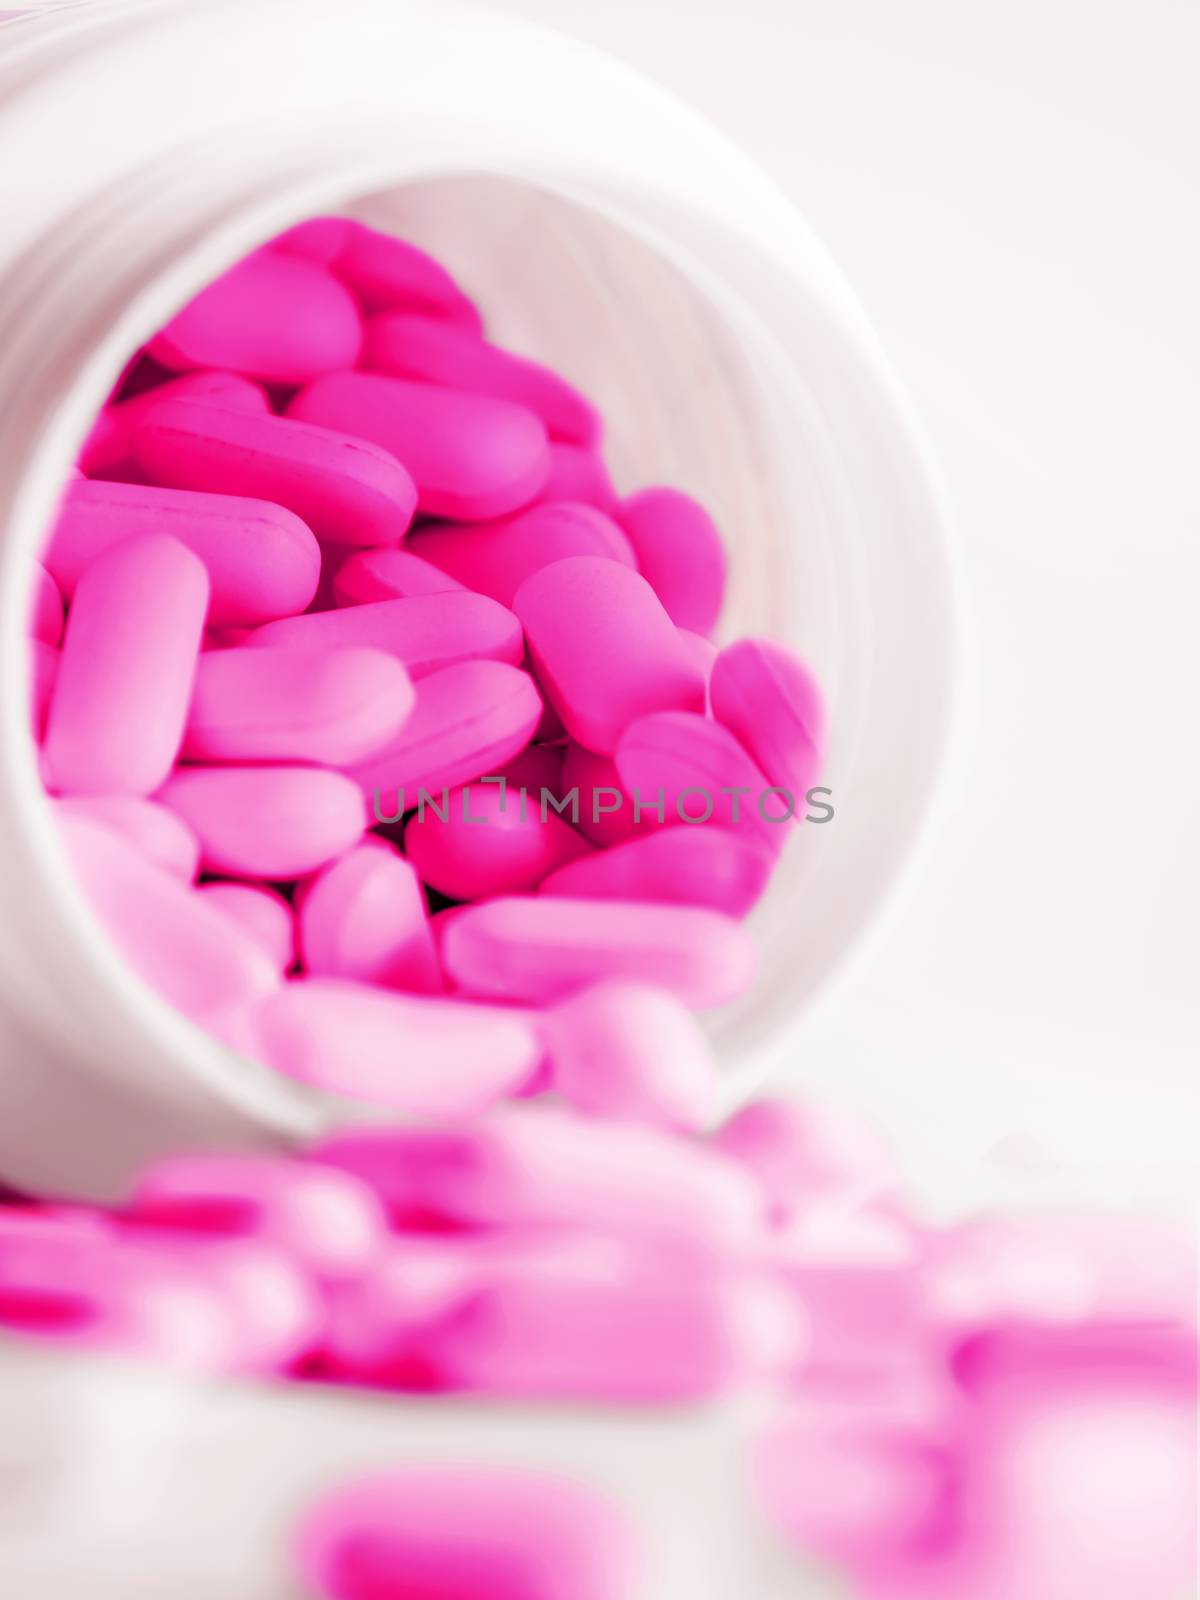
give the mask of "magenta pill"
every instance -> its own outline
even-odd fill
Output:
[[[352,221],[347,224],[333,265],[338,275],[349,286],[367,311],[398,309],[444,318],[477,334],[483,330],[478,311],[443,265],[414,245]]]
[[[534,889],[548,873],[590,852],[592,847],[537,794],[523,795],[503,781],[476,783],[449,792],[439,807],[430,806],[419,811],[406,825],[404,851],[426,883],[454,900],[469,901]]]
[[[745,834],[713,827],[655,829],[565,865],[542,880],[540,894],[708,906],[734,917],[743,917],[761,897],[777,861],[772,851]]]
[[[279,894],[262,886],[226,881],[211,881],[199,886],[197,891],[202,898],[233,922],[260,946],[278,972],[284,973],[295,960],[295,932],[291,905]]]
[[[200,853],[199,842],[190,828],[167,807],[139,796],[109,794],[93,796],[66,796],[54,802],[56,814],[89,819],[113,831],[147,859],[167,873],[187,883],[193,882],[198,872]]]
[[[713,665],[709,686],[714,717],[734,734],[772,782],[797,796],[797,807],[817,775],[825,739],[824,713],[820,692],[811,673],[793,652],[768,640],[744,639],[722,649]]]
[[[204,870],[223,875],[284,881],[312,872],[359,841],[365,820],[362,796],[354,782],[339,773],[313,767],[281,766],[183,767],[175,770],[157,796],[191,826],[201,843]]]
[[[350,606],[384,600],[408,598],[452,591],[464,587],[457,580],[409,550],[383,548],[366,550],[353,554],[339,566],[333,581],[333,596],[337,606]]]
[[[49,713],[44,749],[50,785],[65,792],[147,794],[161,784],[174,762],[182,737],[209,597],[208,577],[201,561],[176,540],[163,534],[131,538],[97,558],[83,574],[75,591]]]
[[[235,373],[216,371],[200,371],[186,374],[129,398],[107,405],[101,412],[88,435],[80,455],[80,464],[88,475],[97,476],[130,466],[131,434],[147,411],[171,401],[187,399],[209,401],[225,409],[265,414],[271,409],[263,387]]]
[[[353,366],[361,348],[362,324],[353,298],[341,282],[320,264],[281,252],[263,249],[245,257],[199,293],[151,340],[148,349],[153,358],[173,371],[216,368],[227,369],[270,383],[295,386],[327,372]]]
[[[727,571],[726,552],[713,520],[698,502],[676,490],[664,487],[645,489],[623,502],[618,515],[636,554],[638,566],[677,626],[706,636],[716,624],[723,598]]]
[[[308,973],[416,992],[437,992],[443,987],[425,899],[415,867],[386,842],[372,839],[334,861],[305,886],[298,919],[300,961]]]
[[[372,373],[339,371],[308,384],[288,406],[289,417],[371,441],[399,458],[417,485],[419,508],[426,514],[469,521],[501,517],[530,502],[543,487],[550,469],[549,447],[544,424],[533,412],[511,403]]]
[[[29,633],[32,638],[50,646],[59,645],[63,630],[63,606],[62,597],[51,575],[39,564],[35,564],[33,588],[30,607]]]
[[[644,577],[620,563],[595,557],[571,557],[541,569],[520,586],[512,606],[521,623],[540,684],[572,737],[591,750],[611,755],[626,726],[637,717],[655,710],[703,710],[706,686],[678,632]]]
[[[515,402],[540,415],[552,439],[588,446],[598,442],[603,426],[595,408],[561,376],[543,365],[493,346],[475,334],[441,319],[388,312],[371,318],[366,325],[362,365],[376,371]]]
[[[618,506],[618,496],[602,457],[597,450],[581,446],[551,441],[550,450],[550,474],[535,500],[539,503],[570,501],[590,504],[609,514],[615,513]]]

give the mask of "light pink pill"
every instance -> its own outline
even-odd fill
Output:
[[[535,1003],[552,1002],[608,977],[638,978],[661,986],[699,1010],[718,1006],[737,998],[751,985],[755,964],[755,946],[739,924],[708,908],[542,896],[498,899],[464,910],[446,931],[442,955],[449,974],[466,992]]]
[[[393,822],[417,804],[422,789],[438,800],[443,789],[455,788],[478,777],[495,775],[529,743],[543,707],[534,681],[517,667],[494,661],[468,661],[420,679],[416,686],[416,707],[395,740],[374,757],[349,769],[370,809],[373,822]]]
[[[121,483],[79,482],[68,487],[43,560],[64,594],[70,598],[89,563],[113,545],[137,534],[170,534],[201,559],[209,574],[211,593],[208,622],[215,626],[255,624],[303,611],[315,594],[321,565],[320,547],[309,528],[286,509],[262,501]]]
[[[517,664],[522,658],[522,632],[516,616],[490,598],[463,590],[422,595],[288,617],[265,625],[248,641],[250,645],[325,650],[351,646],[368,646],[388,652],[402,661],[414,679],[468,660],[486,659]]]
[[[241,260],[189,302],[148,344],[151,356],[172,371],[219,367],[281,385],[302,384],[320,374],[354,365],[361,347],[362,325],[354,300],[342,283],[319,264],[281,252],[261,250]]]
[[[185,819],[201,841],[203,868],[215,874],[284,881],[309,873],[352,846],[361,838],[365,819],[361,793],[351,781],[339,773],[306,767],[194,767],[179,768],[161,789],[157,798]]]
[[[334,601],[339,606],[349,606],[378,601],[449,592],[463,587],[453,577],[409,551],[383,548],[367,550],[354,554],[340,565],[333,581]]]
[[[442,265],[415,246],[355,222],[349,222],[334,268],[368,311],[402,309],[445,318],[477,334],[483,330],[479,312]]]
[[[372,373],[340,371],[308,384],[288,406],[289,417],[372,441],[399,458],[417,485],[419,509],[426,514],[469,521],[500,517],[519,509],[539,494],[550,469],[549,447],[544,425],[534,413],[511,403]]]
[[[53,578],[41,565],[35,563],[32,595],[30,608],[29,631],[31,637],[51,646],[57,646],[61,639],[63,628],[63,607],[62,598]]]
[[[128,399],[107,405],[100,413],[85,442],[79,460],[85,472],[95,476],[129,465],[132,431],[149,411],[169,402],[187,399],[211,401],[225,409],[265,415],[270,409],[266,394],[259,385],[235,373],[216,371],[202,371],[187,374],[144,391]]]
[[[711,827],[655,829],[559,868],[541,881],[540,894],[708,906],[734,917],[743,917],[761,897],[776,862],[772,851],[740,832]]]
[[[475,900],[534,889],[548,873],[592,851],[592,847],[537,794],[522,798],[518,790],[509,791],[506,778],[503,783],[478,783],[450,791],[440,808],[424,808],[407,823],[404,850],[426,883],[454,900]]]
[[[439,992],[443,986],[424,896],[415,867],[384,841],[372,839],[329,865],[305,887],[298,923],[301,964],[309,974],[349,979],[412,992]]]
[[[347,219],[335,216],[323,216],[302,221],[270,241],[270,248],[280,250],[328,265],[334,261],[345,244],[351,225]]]
[[[255,415],[192,400],[164,402],[148,411],[132,432],[133,462],[152,484],[262,499],[282,505],[300,517],[319,538],[350,546],[369,546],[398,542],[407,530],[416,506],[416,488],[403,466],[388,452],[364,440],[267,414]]]
[[[597,444],[603,427],[597,410],[559,374],[540,364],[491,345],[473,333],[439,319],[400,313],[385,313],[368,319],[361,365],[377,371],[515,402],[540,415],[552,439],[590,446]]]
[[[536,498],[537,503],[550,503],[558,501],[572,501],[590,504],[609,514],[615,513],[618,505],[618,496],[599,451],[576,445],[552,442],[550,449],[550,475]]]
[[[377,987],[331,979],[313,978],[292,981],[254,1010],[252,1024],[257,1056],[280,1072],[328,1092],[392,1108],[409,1116],[440,1119],[473,1116],[526,1083],[538,1064],[543,1046],[529,1019],[515,1011],[382,990]]]
[[[86,818],[109,828],[161,869],[187,883],[193,882],[198,872],[200,853],[199,840],[177,815],[164,806],[137,796],[118,795],[64,797],[54,803],[57,814]]]
[[[149,987],[191,1018],[202,1019],[242,1006],[276,985],[277,971],[253,940],[244,936],[196,892],[153,864],[110,829],[84,817],[59,816],[59,831],[84,894],[122,956]]]
[[[727,573],[727,556],[715,523],[699,503],[679,491],[666,487],[645,489],[623,502],[618,517],[632,544],[640,571],[648,580],[677,626],[705,635],[714,627],[721,609]]]
[[[578,791],[578,826],[581,832],[594,843],[606,848],[627,841],[643,823],[634,821],[631,798],[624,793],[618,773],[611,757],[598,754],[571,740],[566,747],[561,780],[564,792]]]
[[[342,765],[362,760],[390,744],[407,720],[416,698],[405,667],[391,655],[375,649],[275,650],[236,647],[204,653],[198,665],[183,746],[185,758],[202,761],[308,761]]]
[[[63,791],[102,794],[148,794],[162,782],[174,762],[182,737],[209,597],[208,577],[201,561],[176,540],[163,534],[131,538],[97,558],[83,575],[75,591],[48,719],[45,749],[50,784]]]
[[[825,716],[819,688],[810,672],[791,650],[767,640],[743,639],[721,650],[713,666],[709,684],[714,717],[734,733],[772,782],[797,795],[797,807],[818,774],[825,741]]]
[[[615,561],[591,557],[572,557],[545,567],[521,584],[512,606],[522,624],[538,680],[573,739],[602,754],[612,754],[625,727],[637,717],[656,710],[702,710],[706,700],[703,680],[674,626],[644,577]]]
[[[262,948],[278,972],[284,973],[295,960],[295,933],[291,906],[281,895],[264,887],[234,882],[212,881],[199,886],[198,894],[223,915],[228,917]]]
[[[612,560],[632,569],[637,565],[630,544],[614,520],[586,504],[566,502],[532,508],[508,519],[476,524],[436,524],[416,531],[409,542],[410,549],[469,588],[488,595],[509,607],[524,580],[550,563],[572,556],[595,556]]]

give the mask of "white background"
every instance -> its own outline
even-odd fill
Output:
[[[1200,612],[1200,4],[1195,0],[720,0],[502,0],[505,7],[596,41],[668,84],[724,125],[790,192],[849,274],[915,400],[942,466],[967,564],[974,684],[954,816],[939,833],[915,892],[813,1027],[804,1079],[881,1111],[928,1196],[957,1205],[984,1196],[1187,1195],[1200,1126],[1200,760],[1197,756]]]

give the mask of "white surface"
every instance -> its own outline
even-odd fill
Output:
[[[968,561],[977,663],[976,707],[957,809],[939,833],[918,890],[812,1036],[802,1077],[879,1107],[931,1195],[1000,1191],[1186,1194],[1200,1114],[1200,866],[1196,716],[1200,582],[1200,99],[1200,5],[1165,0],[1013,0],[1001,7],[950,0],[738,0],[737,4],[655,0],[502,0],[506,8],[556,24],[626,56],[721,122],[787,188],[847,271],[919,407],[946,476]],[[992,1162],[997,1122],[1015,1133]]]

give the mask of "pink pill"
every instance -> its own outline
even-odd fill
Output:
[[[208,577],[201,561],[176,540],[163,534],[131,538],[98,557],[84,573],[75,591],[48,719],[45,752],[51,785],[66,792],[147,794],[162,782],[174,762],[182,738],[209,597]]]
[[[371,373],[341,371],[308,384],[288,406],[289,417],[372,441],[399,458],[417,485],[419,509],[429,515],[472,521],[504,516],[527,504],[541,490],[549,471],[549,448],[544,425],[534,413],[511,403]]]
[[[199,841],[182,820],[166,807],[141,797],[124,795],[64,797],[53,804],[58,815],[83,817],[110,829],[155,865],[186,883],[193,882],[198,872],[200,852]]]
[[[479,312],[441,264],[415,246],[355,222],[349,222],[334,266],[340,278],[349,286],[367,311],[402,309],[442,317],[477,334],[483,330]]]
[[[632,1600],[640,1557],[626,1521],[594,1490],[570,1479],[501,1466],[423,1465],[354,1481],[326,1496],[302,1519],[296,1543],[296,1563],[308,1590],[333,1600],[593,1600]]]
[[[314,650],[272,650],[236,647],[203,654],[198,665],[183,746],[185,758],[202,761],[308,761],[342,765],[362,760],[388,745],[402,728],[415,703],[415,693],[402,663],[383,651],[365,648]]]
[[[518,403],[540,416],[552,438],[591,447],[598,442],[603,427],[599,414],[584,397],[553,370],[488,343],[473,333],[438,319],[407,314],[387,313],[370,318],[366,326],[362,365],[373,370]]]
[[[284,881],[312,872],[356,843],[361,836],[365,821],[362,797],[356,786],[342,774],[309,767],[195,767],[179,768],[161,789],[158,798],[185,819],[200,840],[204,870],[217,874]]]
[[[647,582],[638,573],[614,561],[590,557],[573,557],[544,568],[522,583],[512,605],[525,630],[527,646],[543,689],[574,740],[599,753],[612,754],[625,727],[638,716],[657,710],[702,711],[705,701],[705,685],[678,632]]]
[[[581,503],[566,502],[532,508],[511,518],[476,524],[436,524],[416,531],[409,542],[409,549],[470,588],[509,606],[524,580],[550,563],[572,556],[595,556],[612,560],[632,569],[637,568],[633,552],[619,526],[603,513]]]
[[[57,646],[61,639],[63,630],[63,607],[62,598],[52,577],[41,565],[35,563],[33,589],[30,608],[29,631],[31,637],[51,646]]]
[[[333,594],[336,606],[345,606],[449,592],[464,587],[455,579],[410,551],[384,548],[363,551],[351,556],[339,566],[333,582]]]
[[[119,952],[147,985],[189,1017],[203,1019],[243,1005],[275,986],[278,973],[254,941],[244,936],[197,893],[147,860],[109,828],[82,817],[60,815],[59,830],[82,891]]]
[[[361,346],[362,324],[353,298],[339,281],[321,265],[281,252],[261,250],[241,260],[192,299],[149,343],[148,350],[155,360],[173,371],[221,368],[280,385],[302,384],[321,374],[354,365]]]
[[[261,501],[120,483],[78,482],[67,489],[43,560],[64,594],[70,598],[87,566],[112,545],[138,534],[170,534],[199,558],[209,573],[211,592],[208,622],[215,626],[255,624],[303,611],[316,591],[321,562],[320,549],[309,528],[286,509]]]
[[[543,1046],[529,1019],[511,1010],[393,992],[341,980],[314,978],[291,981],[255,1009],[252,1024],[257,1056],[283,1074],[332,1093],[366,1101],[418,1118],[457,1118],[477,1115],[492,1103],[520,1088],[537,1066]]]
[[[44,737],[47,717],[58,670],[60,651],[38,640],[31,640],[30,645],[29,682],[29,707],[30,725],[35,739],[40,743]]]
[[[576,445],[552,442],[550,448],[550,475],[536,498],[537,503],[568,501],[588,503],[609,514],[614,514],[618,506],[618,497],[602,458],[596,450]]]
[[[371,810],[374,822],[393,822],[417,804],[421,790],[439,800],[443,789],[455,788],[481,776],[496,774],[529,743],[543,706],[533,680],[517,667],[494,661],[467,661],[421,679],[416,686],[416,706],[396,739],[374,757],[349,769]]]
[[[277,971],[282,974],[291,966],[295,958],[295,933],[291,906],[281,895],[264,887],[234,882],[214,881],[199,886],[198,894],[223,915],[229,917],[240,929],[260,946]]]
[[[298,918],[301,963],[308,973],[416,992],[438,992],[443,986],[425,900],[415,868],[386,842],[372,839],[329,865],[306,887]]]
[[[809,671],[793,652],[768,640],[744,639],[722,649],[712,668],[710,689],[714,718],[730,729],[772,782],[788,790],[801,800],[818,774],[825,738],[824,713],[819,689]]]
[[[611,757],[598,754],[572,741],[566,747],[561,780],[564,791],[579,790],[578,825],[581,832],[594,843],[606,848],[627,841],[641,824],[634,822],[631,798],[624,793],[618,773]]]
[[[202,371],[187,374],[144,391],[128,399],[107,405],[94,423],[80,454],[80,463],[86,473],[96,476],[130,465],[131,439],[134,429],[149,411],[169,402],[187,399],[209,401],[226,409],[263,415],[271,410],[266,394],[260,386],[234,373],[217,371]]]
[[[351,646],[367,646],[389,652],[403,662],[414,680],[465,661],[485,659],[516,664],[523,658],[521,626],[514,614],[485,596],[462,591],[450,591],[305,614],[266,624],[247,642],[252,645],[296,649],[328,650]]]
[[[405,829],[404,851],[426,883],[454,900],[475,900],[532,889],[553,870],[591,851],[592,847],[537,794],[523,798],[517,790],[509,792],[506,778],[503,783],[481,783],[450,791],[440,809],[421,808]]]
[[[319,538],[346,545],[365,546],[398,542],[407,530],[416,506],[416,489],[408,473],[392,455],[367,441],[271,415],[254,415],[192,400],[161,403],[148,411],[132,432],[132,461],[150,482],[169,487],[262,499],[282,505],[300,517]]]
[[[347,219],[334,216],[324,216],[306,220],[287,230],[270,241],[270,248],[280,250],[328,265],[332,263],[344,247],[351,225]]]
[[[708,908],[546,897],[496,899],[463,911],[446,931],[442,955],[449,974],[466,992],[535,1003],[552,1002],[608,977],[640,978],[663,987],[697,1009],[716,1007],[739,997],[753,982],[755,947],[739,924]]]
[[[730,830],[700,827],[657,829],[566,865],[543,879],[539,892],[548,895],[707,906],[735,917],[743,917],[762,895],[776,862],[773,853],[750,838]]]
[[[625,500],[618,515],[636,553],[638,567],[654,589],[674,623],[704,636],[715,626],[721,607],[727,574],[727,558],[721,538],[711,518],[702,506],[685,494],[670,488],[648,488]]]

